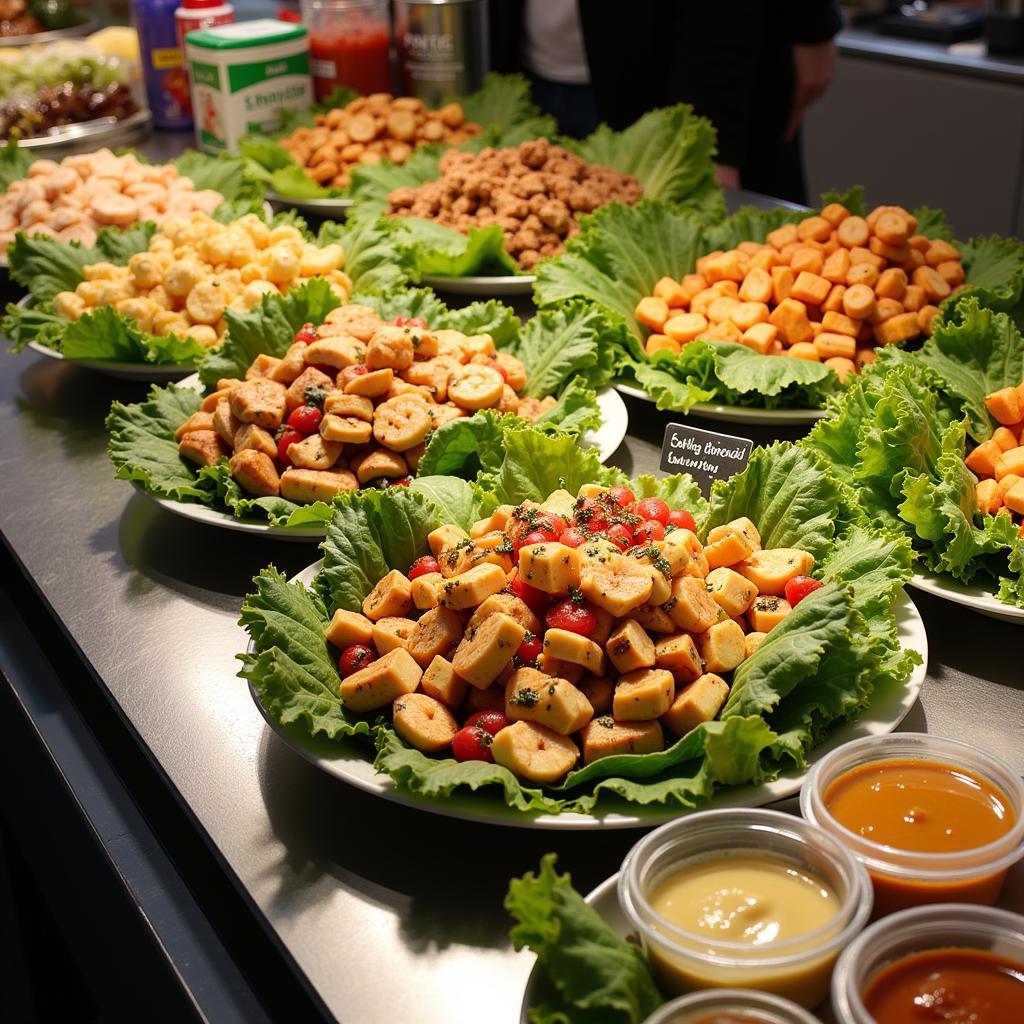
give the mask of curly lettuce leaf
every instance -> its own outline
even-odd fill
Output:
[[[351,216],[342,224],[331,221],[322,223],[315,242],[321,247],[336,242],[342,246],[345,258],[344,269],[352,282],[353,290],[366,294],[386,291],[407,284],[410,272],[410,259],[396,240],[396,229],[394,224],[382,218],[376,219]]]
[[[172,334],[154,335],[141,331],[132,321],[109,306],[102,306],[84,314],[76,321],[67,324],[60,339],[60,349],[66,358],[74,360],[116,361],[175,366],[190,366],[198,364],[209,351],[196,339]]]
[[[598,430],[602,423],[601,411],[594,391],[588,388],[579,377],[573,377],[558,397],[554,406],[531,422],[536,429],[547,431],[551,429],[571,434],[582,435],[591,430]]]
[[[518,265],[505,250],[503,232],[500,226],[473,227],[464,233],[424,218],[408,216],[396,219],[402,241],[411,253],[418,278],[426,276],[461,277],[474,275],[487,276],[505,276],[523,274]]]
[[[509,126],[532,120],[539,116],[539,110],[532,100],[530,84],[524,76],[517,74],[506,75],[490,72],[485,75],[482,87],[473,93],[463,96],[453,95],[445,98],[444,103],[455,102],[461,104],[467,121],[486,127],[495,126]]]
[[[973,295],[983,307],[1011,314],[1020,329],[1024,330],[1024,249],[1024,243],[1017,239],[992,236],[975,238],[960,246],[969,289],[946,301],[943,307],[960,302]]]
[[[617,937],[599,916],[573,888],[568,874],[557,875],[555,854],[548,854],[542,859],[539,872],[511,880],[504,906],[517,922],[510,935],[516,950],[528,947],[537,954],[538,969],[548,983],[552,1000],[527,1008],[531,1024],[641,1024],[663,1003],[641,949]]]
[[[797,223],[808,216],[807,210],[797,210],[786,207],[776,207],[767,210],[751,206],[743,206],[730,216],[718,223],[708,225],[704,234],[702,253],[717,250],[726,250],[735,248],[743,241],[764,242],[769,232],[787,223]]]
[[[33,303],[22,307],[10,302],[6,307],[4,319],[0,322],[0,333],[9,341],[14,352],[19,352],[30,343],[35,342],[49,348],[59,351],[61,340],[67,321],[53,312],[50,308],[39,308]]]
[[[173,162],[179,173],[190,178],[198,190],[210,189],[219,193],[224,197],[224,203],[214,211],[213,217],[224,224],[247,213],[252,211],[262,217],[264,190],[262,185],[250,172],[246,161],[227,154],[221,154],[215,157],[192,150],[188,150]]]
[[[212,486],[215,494],[214,506],[218,501],[237,518],[264,522],[275,527],[309,527],[324,526],[333,513],[333,505],[322,501],[302,505],[278,496],[253,497],[245,493],[232,476],[227,458],[211,466],[198,467],[196,471],[197,479]]]
[[[315,182],[283,147],[274,138],[254,133],[239,140],[238,149],[240,155],[245,161],[248,173],[260,181],[276,194],[285,198],[300,200],[334,198],[341,198],[346,193],[342,190],[322,186]]]
[[[490,474],[499,470],[504,455],[503,438],[505,427],[522,425],[522,421],[513,414],[486,410],[469,417],[463,417],[449,421],[433,432],[418,468],[421,475],[446,475],[457,474],[470,478],[477,478],[481,473]]]
[[[437,510],[441,522],[456,524],[468,532],[475,522],[491,515],[498,505],[497,498],[491,493],[457,476],[418,476],[409,486],[409,490],[423,495]]]
[[[356,214],[361,217],[382,213],[387,209],[389,193],[399,188],[417,188],[426,182],[436,180],[440,175],[439,162],[445,150],[441,145],[418,146],[406,162],[399,165],[385,161],[378,165],[361,165],[352,169],[351,176],[350,194],[357,203]]]

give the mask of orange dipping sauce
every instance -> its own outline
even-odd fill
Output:
[[[913,954],[886,966],[870,983],[863,994],[864,1006],[878,1024],[1010,1024],[1024,1020],[1024,966],[983,950],[948,948]]]
[[[822,800],[835,821],[868,841],[904,851],[929,854],[953,854],[985,846],[1008,834],[1016,823],[1016,815],[1006,794],[986,779],[965,768],[936,761],[908,758],[865,763],[843,774],[829,785]],[[875,916],[920,903],[942,901],[994,903],[1006,872],[970,877],[946,884],[929,884],[877,873],[869,868],[875,887]]]

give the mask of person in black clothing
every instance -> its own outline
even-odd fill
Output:
[[[719,181],[797,202],[807,201],[799,131],[807,108],[826,90],[834,74],[836,49],[833,38],[843,22],[835,0],[706,0],[702,3],[681,0],[633,0],[621,5],[588,0],[575,0],[590,83],[553,81],[524,66],[533,0],[492,0],[490,11],[492,67],[500,72],[528,71],[539,106],[556,116],[569,134],[586,135],[601,120],[621,130],[650,109],[685,101],[713,122],[718,134]],[[547,7],[565,4],[566,0],[539,0]]]

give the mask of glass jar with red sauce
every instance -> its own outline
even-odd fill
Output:
[[[920,1021],[969,1021],[973,1024],[1014,1024],[1024,1020],[1024,917],[1003,910],[960,904],[939,904],[902,911],[876,922],[859,935],[841,956],[833,975],[832,1004],[837,1024],[909,1024]]]
[[[815,764],[803,786],[800,801],[802,815],[834,836],[866,867],[874,887],[874,917],[929,903],[996,903],[1008,868],[1024,856],[1024,783],[1009,764],[970,744],[916,733],[897,733],[852,741],[834,750]]]
[[[819,1018],[792,1001],[770,993],[746,989],[715,989],[686,995],[667,1003],[645,1020],[642,1024],[821,1024]]]
[[[389,0],[301,0],[302,17],[309,31],[311,66],[315,94],[318,101],[327,98],[337,87],[346,87],[364,94],[392,91],[391,36]]]

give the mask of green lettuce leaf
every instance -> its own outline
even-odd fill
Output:
[[[695,480],[687,474],[675,474],[659,478],[645,474],[630,481],[630,487],[638,501],[650,497],[659,497],[668,503],[672,509],[682,509],[690,512],[700,524],[707,515],[709,506]]]
[[[213,217],[222,223],[226,223],[250,212],[257,213],[262,219],[264,190],[262,185],[249,171],[246,161],[227,154],[214,157],[192,150],[188,150],[173,162],[179,173],[192,179],[197,190],[210,189],[220,193],[226,201],[214,211]]]
[[[161,336],[149,334],[140,330],[135,323],[109,306],[102,306],[84,314],[77,320],[66,325],[60,340],[60,349],[67,359],[116,361],[176,366],[197,364],[209,351],[194,338],[169,334]]]
[[[1024,243],[1016,239],[992,236],[975,238],[960,246],[969,289],[946,301],[944,309],[974,296],[981,305],[997,311],[1010,313],[1020,329],[1024,329]]]
[[[248,173],[259,180],[269,189],[278,195],[290,199],[300,200],[334,198],[342,198],[346,193],[342,190],[322,186],[315,182],[284,148],[274,138],[254,133],[239,140],[238,149],[240,156],[245,160]]]
[[[486,410],[469,417],[463,417],[449,421],[433,432],[418,468],[421,475],[448,475],[457,474],[469,478],[476,478],[481,473],[494,473],[499,469],[504,455],[503,436],[506,427],[523,423],[513,414]]]
[[[436,509],[441,523],[454,523],[468,532],[476,521],[489,516],[497,508],[498,502],[495,496],[472,483],[458,477],[433,475],[416,477],[409,486],[409,490],[423,495]]]
[[[531,1024],[639,1024],[653,1013],[662,1001],[641,949],[617,937],[592,907],[573,889],[569,875],[556,874],[554,853],[543,857],[539,871],[510,881],[505,907],[517,922],[510,935],[517,950],[528,947],[536,953],[538,969],[550,988],[551,1001],[528,1009]]]
[[[485,75],[482,87],[473,93],[463,96],[453,95],[445,98],[444,103],[457,102],[461,104],[467,121],[486,127],[514,125],[534,119],[539,115],[539,110],[532,101],[530,84],[524,76],[516,74],[506,75],[490,72]]]
[[[536,429],[547,431],[552,429],[566,433],[581,435],[590,430],[597,430],[602,425],[602,417],[595,392],[587,387],[579,377],[573,377],[559,396],[554,406],[531,422]]]
[[[344,269],[353,283],[353,290],[366,294],[386,291],[405,284],[409,281],[410,259],[397,242],[395,224],[384,219],[362,218],[352,215],[347,218],[342,225],[329,220],[322,224],[316,238],[317,245],[322,246],[336,242],[342,245],[345,258]]]
[[[199,467],[197,471],[197,479],[212,486],[216,497],[214,505],[219,501],[237,518],[268,522],[273,527],[305,527],[324,526],[333,513],[333,505],[320,501],[307,505],[301,505],[278,496],[251,497],[245,493],[231,475],[228,459],[223,459],[215,465]]]
[[[402,241],[413,257],[417,279],[427,275],[450,277],[516,275],[523,273],[518,265],[505,250],[503,230],[497,225],[470,228],[466,234],[424,218],[407,216],[396,219]]]
[[[29,149],[18,145],[17,139],[11,137],[0,149],[0,191],[6,191],[13,182],[25,178],[28,174],[28,169],[35,158]]]
[[[8,339],[14,352],[19,352],[28,344],[35,342],[58,351],[67,321],[53,312],[50,308],[42,309],[32,304],[20,307],[13,303],[9,303],[6,308],[4,317],[0,324],[0,333]]]

